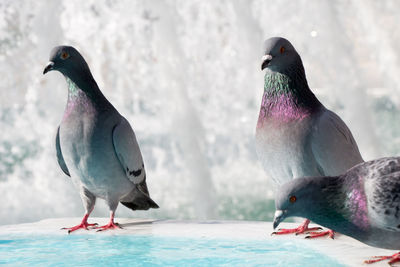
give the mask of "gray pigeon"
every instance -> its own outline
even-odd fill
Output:
[[[88,224],[87,220],[94,207],[96,198],[104,198],[110,209],[110,221],[107,225],[95,228],[102,230],[113,228],[119,228],[118,224],[114,223],[114,214],[119,202],[133,210],[146,210],[159,207],[150,197],[146,183],[146,176],[142,156],[134,132],[129,123],[112,105],[103,95],[93,77],[85,60],[75,48],[68,46],[58,46],[53,49],[50,55],[50,61],[44,69],[43,74],[56,69],[65,76],[68,86],[68,100],[62,121],[57,131],[56,142],[57,157],[59,165],[66,175],[70,176],[74,184],[79,190],[86,212],[82,221],[79,225],[67,229],[71,232],[81,228],[85,229],[96,224]]]
[[[258,156],[267,174],[273,181],[278,186],[295,178],[307,176],[325,176],[342,174],[350,168],[363,161],[354,138],[345,123],[333,112],[325,108],[311,91],[307,83],[306,77],[301,58],[289,41],[280,37],[275,37],[266,40],[264,44],[264,55],[262,61],[261,70],[266,69],[263,97],[256,129],[256,148]],[[308,228],[309,221],[307,220],[296,229],[282,229],[275,234],[302,233],[312,230]],[[329,234],[333,239],[333,231],[327,231],[313,236],[314,237]]]
[[[296,179],[285,184],[280,188],[276,198],[276,211],[273,226],[277,227],[281,221],[290,216],[298,216],[307,218],[317,223],[354,238],[371,246],[388,249],[400,250],[400,157],[388,157],[359,164],[340,176],[316,177],[309,177]],[[365,261],[370,263],[390,258],[392,263],[400,260],[400,252],[390,256],[378,256],[375,260]]]

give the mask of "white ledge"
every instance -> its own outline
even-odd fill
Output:
[[[307,245],[328,256],[334,258],[339,262],[349,266],[369,266],[373,267],[388,266],[386,261],[369,265],[363,264],[363,261],[377,255],[391,255],[397,251],[370,247],[354,239],[337,233],[334,240],[326,237],[314,239],[304,239],[304,235],[298,235],[270,236],[273,231],[271,222],[236,221],[192,221],[156,220],[120,218],[116,218],[116,222],[119,222],[123,229],[119,230],[110,230],[102,232],[79,230],[71,234],[88,235],[96,234],[107,235],[139,235],[166,236],[188,237],[197,238],[219,238],[240,239],[263,240],[272,239],[293,240],[293,242],[307,242]],[[70,227],[79,223],[82,218],[61,218],[59,219],[48,219],[33,223],[0,226],[0,235],[9,234],[19,235],[22,234],[47,234],[63,235],[67,234],[65,230],[59,230],[63,227]],[[90,223],[96,222],[102,225],[108,222],[108,218],[89,218]],[[296,225],[292,223],[282,223],[279,227],[286,228],[292,228]]]

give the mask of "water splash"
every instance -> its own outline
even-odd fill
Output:
[[[57,165],[54,154],[54,136],[66,104],[67,86],[63,77],[54,72],[42,77],[42,73],[52,47],[61,44],[74,45],[85,56],[96,80],[105,95],[131,123],[136,132],[147,169],[149,190],[161,209],[149,212],[138,212],[138,216],[170,218],[269,219],[273,214],[272,191],[255,154],[254,133],[263,91],[263,73],[259,71],[263,38],[282,35],[290,40],[302,57],[310,87],[325,106],[337,112],[350,127],[365,159],[400,153],[399,101],[399,52],[395,49],[400,40],[397,28],[399,2],[395,0],[379,3],[372,1],[335,2],[313,0],[302,3],[290,1],[195,1],[171,0],[154,3],[150,1],[5,1],[0,3],[0,196],[0,224],[32,221],[47,217],[79,216],[84,212],[78,194]],[[106,206],[99,200],[94,213],[99,216],[108,216]],[[137,216],[129,210],[119,206],[116,216]]]

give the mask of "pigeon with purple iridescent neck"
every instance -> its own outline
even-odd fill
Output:
[[[150,198],[146,182],[146,176],[142,156],[134,132],[129,123],[113,106],[103,95],[94,79],[86,62],[82,56],[75,48],[68,46],[58,46],[53,49],[50,55],[50,61],[45,68],[43,74],[53,70],[61,72],[66,79],[68,87],[68,99],[63,118],[57,131],[56,142],[56,147],[58,163],[65,174],[71,177],[72,181],[79,191],[85,208],[85,214],[80,224],[66,229],[70,232],[80,229],[86,229],[90,226],[103,230],[107,229],[120,228],[114,221],[115,210],[120,203],[133,210],[147,210],[151,208],[158,208],[157,204]],[[105,199],[110,211],[110,220],[108,224],[100,227],[95,227],[95,224],[89,224],[87,220],[94,207],[97,198]]]
[[[289,41],[280,37],[274,37],[265,41],[261,70],[266,69],[264,80],[264,91],[256,129],[256,148],[258,156],[269,178],[278,186],[295,178],[309,176],[326,176],[342,174],[350,168],[363,161],[354,138],[345,123],[333,112],[324,107],[309,88],[301,58],[295,49]],[[296,229],[281,229],[275,234],[300,233],[313,230],[308,228],[309,221],[307,220]],[[333,231],[328,231],[311,235],[316,237],[328,234],[333,238]]]
[[[319,224],[356,239],[371,246],[388,249],[400,250],[400,157],[388,157],[359,164],[349,170],[344,174],[338,176],[298,178],[285,184],[279,188],[279,192],[276,196],[276,211],[274,221],[274,228],[287,217],[296,216],[307,218]],[[389,259],[391,264],[400,260],[400,252],[390,256],[379,256],[365,262],[369,263]]]

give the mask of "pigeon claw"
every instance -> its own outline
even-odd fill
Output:
[[[293,234],[293,233],[296,235],[307,233],[311,231],[315,231],[322,230],[322,228],[320,227],[316,227],[308,228],[309,221],[307,219],[306,221],[299,226],[299,227],[291,229],[277,229],[279,230],[274,232],[270,235],[276,235]]]
[[[364,263],[366,264],[370,264],[381,261],[385,260],[389,260],[388,264],[391,265],[397,262],[400,262],[400,252],[399,252],[389,256],[373,256],[374,259],[369,260],[365,260]]]
[[[302,232],[296,232],[295,235],[303,234],[306,233],[310,233],[310,231],[319,231],[324,229],[320,227],[314,227],[312,228],[307,228]],[[320,233],[318,232],[311,232],[314,233]]]
[[[80,223],[80,224],[73,227],[65,227],[60,229],[63,230],[68,230],[68,234],[70,234],[70,233],[79,229],[82,229],[89,230],[88,226],[89,227],[94,227],[98,225],[97,223],[90,224],[86,222],[84,222]]]
[[[111,221],[106,225],[97,227],[94,229],[98,229],[97,232],[98,232],[110,229],[122,229],[122,227],[117,223],[115,223]]]
[[[321,237],[328,235],[331,239],[334,239],[335,232],[332,230],[326,230],[328,231],[318,232],[309,232],[309,235],[304,238],[309,239]],[[321,230],[320,228],[319,230]]]

